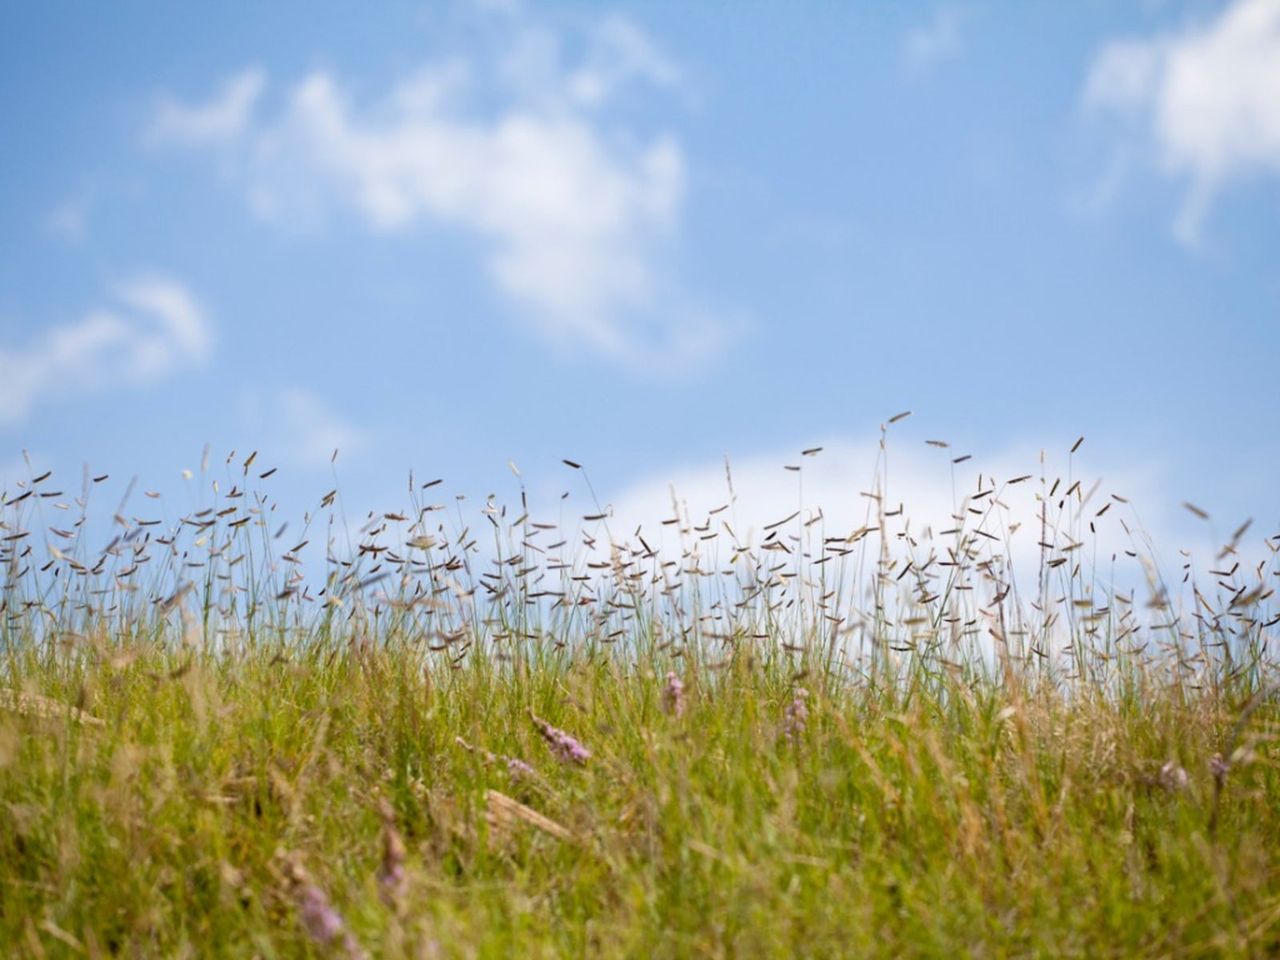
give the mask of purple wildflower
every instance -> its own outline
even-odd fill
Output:
[[[406,883],[406,876],[404,867],[406,852],[403,840],[396,828],[394,812],[389,804],[385,800],[380,803],[379,813],[383,823],[383,858],[377,876],[378,883],[384,900],[389,906],[395,906],[403,895]]]
[[[486,763],[493,764],[504,762],[507,768],[508,773],[512,780],[518,780],[536,777],[536,772],[533,767],[521,759],[514,757],[501,757],[487,750],[475,747],[459,736],[455,738],[457,744],[470,752],[482,754]],[[535,723],[542,724],[535,716]]]
[[[346,927],[343,919],[333,906],[324,890],[313,882],[305,881],[300,884],[295,891],[300,917],[305,930],[314,942],[321,946],[340,944],[349,960],[364,960],[367,956],[355,938]]]
[[[1210,771],[1220,790],[1225,780],[1230,768],[1230,763],[1222,758],[1221,753],[1216,753],[1210,758],[1209,765]]]
[[[1161,767],[1158,777],[1158,781],[1161,787],[1171,792],[1185,789],[1189,783],[1189,777],[1186,770],[1171,760]]]
[[[802,688],[796,688],[793,693],[793,700],[785,707],[783,730],[785,736],[794,743],[798,741],[805,731],[808,717],[808,710],[806,702],[808,691]]]
[[[678,719],[683,715],[685,705],[684,696],[684,685],[675,672],[671,671],[667,674],[662,696],[664,708]]]
[[[577,739],[565,731],[555,727],[537,717],[531,713],[531,717],[535,725],[555,756],[562,762],[584,765],[591,756],[590,751]]]
[[[300,917],[308,934],[313,940],[322,945],[328,945],[337,939],[345,929],[344,921],[331,903],[326,893],[314,883],[306,883],[298,889],[297,895]]]
[[[508,757],[506,761],[509,776],[514,780],[519,780],[535,776],[535,770],[526,762],[518,758],[512,757]]]
[[[390,906],[395,906],[403,892],[406,880],[403,863],[393,860],[389,855],[384,855],[384,860],[378,875],[379,886],[385,902]]]

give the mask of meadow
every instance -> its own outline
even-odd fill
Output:
[[[0,531],[0,955],[19,957],[985,957],[1262,956],[1280,952],[1280,779],[1277,772],[1275,538],[1239,527],[1204,570],[1189,564],[1168,579],[1135,526],[1132,549],[1102,559],[1091,547],[1094,519],[1127,504],[1068,476],[988,477],[959,497],[949,529],[910,526],[882,475],[850,480],[868,513],[856,528],[835,530],[808,508],[751,534],[734,526],[731,474],[724,507],[691,516],[678,504],[644,530],[612,530],[607,505],[577,515],[541,514],[524,494],[468,513],[435,482],[409,481],[406,504],[347,522],[338,491],[328,491],[294,529],[269,494],[272,470],[247,456],[199,472],[200,504],[174,513],[159,496],[115,509],[107,536],[90,536],[99,480],[32,475],[4,491]],[[1038,516],[1012,523],[1001,502],[1019,486],[1034,487]],[[1036,544],[1035,569],[1015,570],[1010,561],[1016,526]],[[1136,570],[1133,586],[1105,574],[1118,561]]]

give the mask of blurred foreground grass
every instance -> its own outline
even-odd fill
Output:
[[[478,657],[454,669],[429,667],[412,649],[333,643],[231,658],[105,642],[72,654],[10,654],[11,697],[0,708],[0,950],[6,956],[714,956],[1258,956],[1280,948],[1275,710],[1256,692],[1135,683],[1119,693],[992,679],[957,668],[880,683],[843,681],[802,657],[760,658],[744,647],[720,660],[557,652],[504,664]],[[559,756],[530,715],[575,737],[591,755],[581,763]]]

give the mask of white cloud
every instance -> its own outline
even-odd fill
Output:
[[[1151,38],[1114,41],[1101,49],[1092,63],[1084,93],[1086,107],[1115,112],[1152,141],[1164,172],[1187,181],[1187,192],[1173,228],[1181,241],[1195,243],[1213,199],[1227,184],[1253,175],[1280,174],[1280,4],[1273,0],[1236,0],[1211,22]]]
[[[265,73],[255,68],[247,68],[227,78],[217,95],[205,105],[188,106],[166,97],[158,105],[147,131],[148,141],[155,143],[174,143],[191,146],[224,144],[232,142],[243,133],[251,122],[254,109],[266,85]]]
[[[641,363],[685,353],[711,339],[717,323],[685,294],[674,277],[673,262],[686,190],[686,160],[679,140],[669,132],[639,133],[615,110],[603,115],[621,89],[676,85],[680,75],[638,27],[613,16],[588,32],[580,62],[566,66],[560,36],[541,28],[517,28],[499,57],[461,59],[426,67],[371,100],[359,99],[339,77],[320,70],[292,85],[280,113],[244,127],[237,139],[250,204],[259,216],[283,224],[317,220],[336,207],[352,211],[372,231],[395,234],[423,226],[447,226],[481,239],[487,274],[540,333],[562,344],[582,345],[611,358]],[[178,108],[194,117],[225,116],[233,84],[209,107]],[[240,129],[231,122],[209,122],[194,129]],[[187,142],[214,140],[210,137],[186,137]]]
[[[87,204],[70,199],[61,203],[52,210],[45,221],[45,228],[48,233],[70,243],[80,243],[86,239],[88,232]]]
[[[910,31],[905,39],[903,51],[907,64],[916,69],[927,69],[944,60],[958,56],[963,50],[964,43],[961,29],[964,19],[959,9],[944,6],[936,9],[930,22]]]
[[[578,101],[589,106],[603,106],[622,88],[634,80],[642,80],[658,86],[676,88],[682,82],[682,71],[658,49],[646,34],[625,18],[614,15],[595,25],[585,62],[568,76],[569,93]]]
[[[59,397],[98,392],[119,386],[139,386],[159,381],[206,359],[211,347],[211,333],[203,311],[183,285],[173,279],[147,275],[116,286],[113,306],[91,310],[82,319],[54,328],[23,347],[0,346],[0,426],[22,423],[37,406]]]
[[[260,433],[257,439],[265,454],[301,467],[318,467],[328,465],[333,459],[335,451],[344,456],[356,454],[367,447],[367,439],[363,432],[339,415],[325,399],[303,387],[292,385],[283,387],[268,395],[250,392],[242,397],[242,412],[246,421],[253,424]]]

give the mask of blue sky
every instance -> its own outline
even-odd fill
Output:
[[[625,514],[662,501],[668,479],[705,489],[731,455],[768,511],[793,481],[779,471],[806,446],[828,448],[807,496],[849,500],[871,472],[880,423],[902,409],[915,414],[893,428],[899,489],[924,502],[951,483],[950,454],[973,453],[975,470],[1033,469],[1039,448],[1059,459],[1084,434],[1078,462],[1144,503],[1158,537],[1199,536],[1183,499],[1210,510],[1219,536],[1252,515],[1265,535],[1280,519],[1280,400],[1273,384],[1280,353],[1280,1],[1226,3],[900,4],[220,4],[6,5],[0,24],[0,484],[25,476],[21,454],[77,478],[82,466],[174,492],[209,442],[216,455],[259,448],[281,501],[306,510],[332,483],[331,449],[346,498],[363,509],[396,505],[409,468],[475,496],[513,490],[510,459],[536,494],[553,499],[569,482],[561,457],[586,463],[599,496]]]

